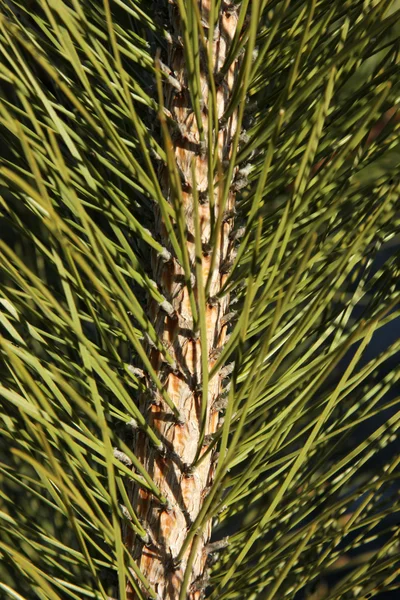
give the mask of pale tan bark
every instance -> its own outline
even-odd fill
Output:
[[[170,318],[154,301],[148,309],[159,336],[175,359],[178,369],[173,373],[154,349],[149,349],[152,363],[171,398],[184,416],[186,422],[179,424],[158,393],[154,392],[153,403],[141,399],[142,410],[146,411],[149,423],[158,433],[167,450],[164,456],[152,448],[143,432],[138,434],[134,450],[155,482],[169,500],[170,507],[164,511],[153,496],[139,489],[132,490],[132,502],[152,540],[147,546],[126,531],[125,541],[138,565],[160,598],[167,600],[178,600],[189,554],[189,547],[180,564],[174,564],[189,529],[199,512],[213,478],[215,467],[212,452],[193,473],[188,474],[186,466],[193,464],[199,442],[200,430],[201,378],[201,342],[192,329],[192,316],[187,287],[182,284],[183,269],[174,258],[166,263],[154,255],[152,265],[154,279],[176,313],[176,317]],[[195,160],[197,188],[200,193],[208,190],[208,166],[206,156],[198,150],[199,133],[187,89],[187,76],[182,48],[177,44],[170,44],[168,64],[182,88],[181,94],[172,89],[166,93],[164,102],[185,135],[174,147],[175,159],[187,185],[182,194],[189,235],[187,243],[193,274],[195,257],[193,211],[191,164]],[[221,320],[228,310],[229,297],[225,296],[221,301],[208,303],[206,308],[207,338],[210,370],[226,336],[226,327]],[[237,26],[237,14],[225,5],[220,15],[214,43],[214,74],[222,67]],[[231,246],[228,238],[233,224],[231,219],[222,222],[209,297],[216,297],[226,276],[220,266],[230,258]],[[202,596],[197,584],[204,574],[207,558],[205,548],[211,533],[211,522],[203,530],[191,571],[188,598],[195,600]],[[221,376],[216,375],[209,383],[206,425],[206,435],[214,433],[218,425],[218,412],[212,405],[221,392]],[[221,163],[230,157],[232,140],[236,131],[237,121],[235,112],[218,136],[218,152]],[[223,115],[237,74],[238,65],[236,61],[217,88],[219,118]],[[202,241],[205,248],[210,240],[210,201],[203,198],[199,206]],[[208,79],[203,71],[201,75],[204,129],[207,137]],[[170,17],[175,39],[182,36],[179,14],[175,4],[170,2]],[[160,214],[156,215],[158,234],[166,247],[170,248]],[[210,269],[211,256],[205,252],[202,259],[203,280],[207,279]],[[208,22],[209,0],[198,1],[204,23]],[[170,192],[168,178],[165,169],[161,176],[163,191],[168,199]],[[229,194],[226,210],[233,209],[234,191]],[[129,600],[137,597],[128,584]],[[218,191],[215,195],[216,215],[218,212]]]

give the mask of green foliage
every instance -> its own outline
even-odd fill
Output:
[[[231,60],[243,52],[242,70],[226,113],[238,109],[243,128],[231,168],[238,164],[237,255],[222,293],[231,293],[231,336],[209,378],[222,366],[234,361],[223,425],[214,437],[219,451],[216,479],[186,542],[212,517],[216,539],[229,535],[229,545],[215,557],[208,598],[311,598],[311,584],[328,600],[366,597],[398,586],[398,461],[398,339],[388,342],[380,353],[368,352],[369,343],[398,319],[399,148],[397,119],[392,118],[372,142],[367,136],[378,119],[398,102],[400,65],[398,53],[400,6],[390,1],[299,0],[239,2],[244,29],[231,48]],[[156,165],[167,158],[157,118],[155,55],[168,41],[162,2],[134,0],[34,0],[28,2],[0,0],[0,126],[2,142],[0,153],[0,380],[1,441],[0,542],[2,598],[104,599],[118,588],[120,600],[126,600],[124,580],[146,582],[121,542],[120,521],[124,518],[141,538],[147,535],[127,497],[124,482],[132,480],[166,501],[131,450],[132,427],[142,428],[157,446],[161,443],[134,402],[144,383],[131,364],[146,368],[158,389],[163,390],[143,347],[147,338],[171,361],[144,309],[148,295],[161,304],[165,300],[149,274],[150,253],[166,251],[152,233],[153,206],[162,208],[177,257],[184,253],[175,225],[183,219],[162,195]],[[197,65],[195,0],[178,3],[186,18],[188,64]],[[197,68],[192,69],[189,83],[195,106],[198,100]],[[391,242],[392,250],[378,266],[374,258]],[[201,322],[205,307],[200,301],[196,307]],[[115,446],[126,455],[123,463],[114,451]],[[163,86],[169,85],[167,73],[161,72]],[[212,3],[217,15],[221,2]]]

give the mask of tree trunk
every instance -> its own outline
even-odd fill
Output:
[[[168,310],[151,301],[148,309],[159,336],[176,362],[175,370],[162,361],[159,351],[149,347],[152,364],[167,392],[184,418],[179,423],[158,392],[152,392],[152,399],[141,398],[140,403],[150,425],[157,432],[165,447],[165,452],[161,453],[152,447],[143,431],[137,434],[134,451],[169,502],[169,507],[164,510],[151,494],[136,488],[131,491],[131,501],[149,535],[149,544],[145,545],[129,531],[125,531],[125,543],[160,599],[178,600],[191,548],[187,549],[180,562],[176,561],[188,531],[198,514],[213,478],[215,458],[211,452],[192,473],[188,468],[193,464],[201,437],[201,410],[203,377],[201,363],[201,338],[194,328],[188,286],[183,283],[184,270],[174,256],[161,214],[156,214],[156,235],[171,253],[171,258],[152,256],[153,277],[169,304]],[[214,301],[226,277],[225,271],[233,250],[229,235],[232,228],[232,218],[222,219],[215,247],[216,259],[213,266],[209,247],[212,221],[211,210],[217,220],[220,198],[216,184],[212,203],[208,193],[208,153],[204,150],[188,90],[188,76],[184,56],[182,23],[177,6],[170,0],[169,12],[172,35],[168,53],[168,66],[181,88],[169,86],[164,95],[166,108],[170,111],[180,133],[173,143],[172,151],[181,175],[183,211],[186,223],[187,247],[192,275],[195,275],[195,234],[193,184],[197,188],[202,250],[201,272],[204,286],[210,273],[211,284],[205,309],[208,367],[210,371],[226,338],[226,325],[222,319],[228,311],[229,297]],[[213,50],[214,76],[218,73],[225,60],[237,26],[238,16],[230,3],[225,2],[220,12],[214,35]],[[206,567],[206,546],[210,538],[211,526],[209,521],[198,538],[190,575],[187,597],[194,600],[201,597],[201,589]],[[220,394],[223,374],[219,373],[209,380],[204,434],[208,436],[216,431],[218,424],[218,412],[214,402]],[[216,77],[218,118],[224,114],[237,74],[239,64],[235,61],[222,81]],[[237,120],[235,111],[218,134],[218,154],[221,165],[230,158],[232,141],[236,131]],[[205,139],[208,140],[208,113],[209,81],[206,72],[206,51],[200,50],[201,108]],[[160,178],[164,196],[172,203],[168,170],[163,166]],[[207,36],[210,0],[197,0]],[[232,214],[235,198],[231,189],[224,209]],[[192,276],[194,296],[199,303],[198,280]],[[137,597],[129,584],[127,591],[129,600]],[[192,182],[192,160],[195,166],[196,181]],[[207,449],[206,438],[201,453]]]

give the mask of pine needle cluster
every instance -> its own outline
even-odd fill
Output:
[[[400,3],[396,0],[87,0],[0,0],[0,596],[17,600],[136,600],[236,600],[346,600],[376,597],[399,588],[399,335],[399,191]]]

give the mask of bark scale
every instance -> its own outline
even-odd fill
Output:
[[[182,283],[183,268],[174,257],[165,263],[160,257],[152,256],[153,277],[176,314],[169,316],[156,302],[150,302],[148,310],[159,337],[168,348],[177,365],[174,372],[161,359],[159,352],[149,347],[151,361],[166,390],[184,418],[184,423],[178,423],[158,392],[154,392],[151,402],[144,397],[139,401],[151,427],[156,430],[166,449],[164,456],[150,445],[144,433],[137,433],[134,451],[169,502],[169,508],[164,510],[151,494],[136,488],[131,491],[131,502],[149,535],[150,543],[146,545],[126,528],[125,542],[141,570],[161,600],[178,600],[190,550],[190,546],[178,565],[175,560],[190,528],[198,514],[214,476],[215,458],[211,452],[191,474],[187,468],[193,463],[199,443],[201,423],[202,372],[201,367],[201,341],[194,330],[188,290]],[[177,6],[170,0],[169,11],[172,34],[168,54],[168,65],[182,90],[171,87],[165,91],[165,104],[182,134],[173,149],[177,166],[181,174],[183,207],[187,228],[187,246],[193,276],[195,272],[194,216],[191,165],[195,161],[196,186],[200,199],[198,205],[203,252],[201,268],[205,283],[212,267],[209,298],[217,296],[226,277],[223,266],[227,264],[233,251],[229,237],[233,224],[233,219],[223,220],[218,234],[215,267],[211,263],[211,255],[208,249],[211,234],[210,201],[208,194],[208,158],[200,142],[200,135],[188,90],[188,77],[184,58],[182,24]],[[227,326],[223,319],[228,311],[229,296],[215,302],[208,302],[206,308],[207,347],[210,371],[225,341]],[[224,63],[237,26],[238,16],[230,3],[224,2],[219,14],[213,44],[214,77]],[[201,598],[207,556],[206,547],[211,535],[211,521],[203,529],[191,570],[187,597],[192,600]],[[222,390],[222,372],[212,378],[208,386],[205,435],[216,432],[219,418],[215,403]],[[224,114],[237,76],[238,64],[235,60],[223,80],[217,79],[218,119]],[[238,124],[235,112],[218,134],[217,153],[222,164],[230,159],[232,142]],[[207,56],[201,49],[201,108],[205,139],[208,139],[208,113],[209,81],[206,71]],[[173,255],[161,215],[156,214],[156,234]],[[159,175],[165,197],[170,200],[171,190],[167,171],[165,167]],[[210,0],[197,0],[204,25],[209,22]],[[235,196],[233,185],[224,210],[230,211],[234,208]],[[220,210],[217,186],[214,195],[214,219]],[[129,584],[127,590],[129,600],[137,597]],[[197,281],[193,288],[197,299]]]

